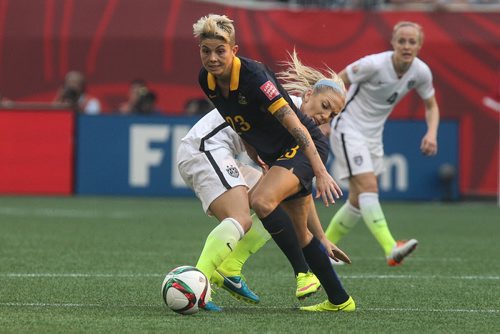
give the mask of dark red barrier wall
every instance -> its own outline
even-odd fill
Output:
[[[276,62],[286,57],[286,51],[296,48],[305,63],[316,66],[327,64],[337,71],[363,55],[382,51],[388,48],[392,26],[399,20],[412,20],[423,24],[426,34],[425,43],[420,56],[433,70],[442,117],[446,119],[459,119],[461,123],[461,147],[460,184],[462,195],[495,195],[498,181],[498,113],[484,103],[489,97],[499,100],[500,13],[396,12],[365,12],[295,11],[275,10],[271,11],[249,10],[183,0],[46,0],[42,1],[22,0],[0,0],[0,92],[14,100],[35,101],[51,101],[66,71],[74,69],[83,70],[88,76],[90,91],[102,100],[106,109],[110,110],[126,97],[128,81],[137,77],[146,79],[159,94],[161,108],[173,114],[180,114],[187,99],[202,95],[196,81],[200,65],[196,41],[192,38],[192,23],[201,16],[210,13],[225,13],[236,21],[240,54],[258,59],[277,69]],[[414,95],[405,99],[396,109],[393,118],[422,119],[424,115],[422,104]]]
[[[41,110],[31,111],[9,111],[1,110],[0,115],[0,193],[23,194],[68,195],[72,193],[73,177],[73,152],[74,116],[71,111],[45,111]]]

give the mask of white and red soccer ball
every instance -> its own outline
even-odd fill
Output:
[[[210,299],[211,292],[209,280],[207,278],[200,270],[192,266],[181,266],[173,269],[167,274],[162,284],[161,290],[163,299],[166,305],[172,310],[178,313],[186,315],[197,313],[201,307],[203,307]]]

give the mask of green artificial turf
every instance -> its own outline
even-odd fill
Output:
[[[98,333],[141,333],[145,332],[180,333],[389,333],[487,333],[500,332],[500,209],[493,203],[382,203],[393,234],[398,239],[417,238],[420,242],[416,252],[400,267],[387,267],[381,250],[362,222],[338,245],[352,257],[353,265],[335,267],[346,289],[357,302],[357,311],[353,313],[305,313],[298,310],[298,306],[322,302],[326,297],[323,291],[301,303],[294,298],[295,280],[290,266],[272,240],[249,259],[243,271],[250,286],[261,298],[261,304],[249,305],[232,299],[225,291],[217,290],[213,301],[225,308],[223,313],[200,312],[191,316],[177,315],[164,305],[159,291],[164,275],[175,266],[195,264],[206,237],[217,222],[205,215],[196,199],[84,198],[0,197],[0,333],[62,333],[75,332]],[[342,203],[327,208],[318,203],[318,209],[324,228]]]

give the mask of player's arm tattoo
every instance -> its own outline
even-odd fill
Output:
[[[295,127],[290,130],[289,130],[291,134],[295,139],[296,140],[298,145],[303,149],[304,149],[310,145],[310,140],[306,133],[304,132],[304,128],[296,127]],[[278,109],[274,114],[274,115],[282,124],[285,117],[294,114],[293,110],[287,105],[286,105]]]
[[[284,118],[289,115],[293,114],[293,110],[287,105],[285,105],[277,110],[274,114],[274,115],[278,120],[281,123],[283,123]]]
[[[305,134],[303,129],[301,128],[293,128],[290,132],[297,142],[298,146],[304,149],[310,145],[310,141],[307,135]]]

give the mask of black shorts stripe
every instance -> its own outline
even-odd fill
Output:
[[[229,125],[228,123],[224,122],[219,125],[215,128],[209,133],[202,138],[201,138],[199,150],[204,153],[207,157],[214,170],[218,176],[221,182],[227,190],[232,188],[226,180],[223,174],[215,160],[212,155],[210,151],[206,151],[205,148],[205,141],[217,134],[220,131]]]
[[[358,93],[360,89],[361,85],[358,85],[355,92],[354,93],[350,99],[346,103],[344,107],[341,111],[339,117],[337,117],[334,127],[335,131],[336,130],[339,122],[342,116],[342,114],[346,109],[347,107],[353,100]]]
[[[229,125],[228,123],[224,122],[215,128],[209,133],[202,138],[201,138],[199,150],[202,152],[205,152],[205,141],[217,134],[220,131]]]
[[[228,190],[232,188],[227,181],[224,176],[218,165],[212,155],[210,151],[205,151],[204,153],[207,157],[209,161],[219,178],[221,182],[224,186]]]
[[[353,176],[352,172],[348,155],[346,147],[346,141],[345,143],[344,133],[341,133],[341,137],[342,145],[344,156],[346,161],[349,174],[349,177],[351,177]]]

